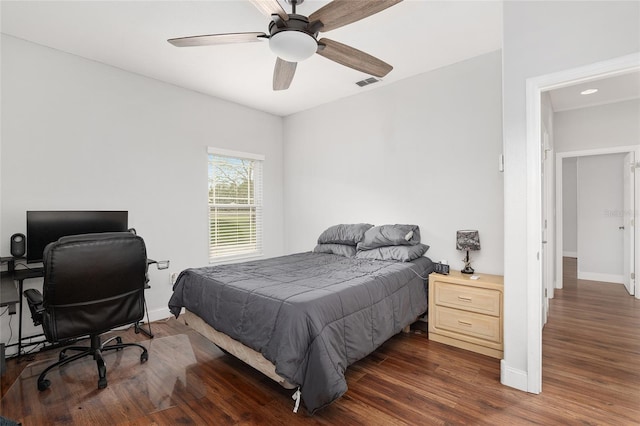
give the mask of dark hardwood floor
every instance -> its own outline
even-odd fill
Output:
[[[52,388],[40,394],[34,386],[42,365],[28,367],[31,363],[57,356],[53,351],[38,353],[29,361],[8,360],[6,374],[2,377],[0,413],[26,424],[123,424],[142,425],[205,424],[267,424],[458,425],[523,425],[527,424],[640,425],[640,301],[628,296],[622,286],[577,280],[571,276],[571,260],[567,259],[564,287],[551,302],[549,321],[543,332],[543,393],[533,395],[503,386],[499,382],[499,360],[429,341],[425,333],[400,334],[392,338],[374,353],[350,367],[347,374],[349,389],[344,396],[311,417],[303,411],[293,414],[292,391],[285,390],[233,357],[224,354],[204,338],[173,319],[152,323],[156,338],[149,342],[150,360],[142,365],[138,363],[139,351],[128,349],[107,360],[109,386],[100,392],[96,388],[95,365],[89,358],[82,367],[65,366],[62,373],[52,373]],[[126,341],[145,341],[146,337],[129,330],[121,334]]]

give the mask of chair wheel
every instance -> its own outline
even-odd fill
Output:
[[[107,387],[107,381],[106,377],[104,378],[100,378],[98,382],[98,387],[99,389],[103,389]]]
[[[147,352],[143,352],[140,357],[140,362],[143,363],[147,361],[148,361],[148,354]]]
[[[51,384],[50,380],[46,379],[45,379],[41,381],[38,381],[37,386],[39,391],[43,391],[49,388]]]
[[[66,353],[62,352],[60,352],[59,355],[59,361],[62,361],[67,358],[67,357]]]

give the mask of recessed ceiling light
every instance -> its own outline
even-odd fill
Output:
[[[593,94],[599,91],[597,90],[599,89],[588,89],[581,92],[580,91],[581,95],[588,95]]]

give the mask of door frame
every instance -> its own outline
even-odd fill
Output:
[[[555,253],[557,249],[555,243],[555,222],[556,218],[555,203],[552,195],[555,188],[555,174],[556,170],[554,166],[555,156],[555,141],[551,144],[551,134],[552,130],[546,128],[545,124],[542,122],[541,134],[542,138],[541,141],[542,149],[541,154],[543,175],[542,180],[542,203],[541,207],[543,223],[542,230],[543,243],[541,260],[543,293],[542,318],[542,327],[547,323],[550,299],[554,297],[555,284],[556,278],[555,274],[556,270],[553,266],[555,262]],[[553,128],[553,121],[551,124]]]
[[[636,268],[635,262],[637,250],[640,245],[640,241],[635,236],[635,231],[637,227],[636,220],[640,212],[640,200],[638,196],[640,192],[637,186],[636,180],[640,181],[636,170],[640,168],[637,150],[626,154],[623,160],[623,179],[625,179],[623,183],[623,224],[622,228],[624,231],[623,244],[627,243],[631,247],[629,252],[624,251],[623,254],[626,258],[623,264],[623,274],[629,273],[628,276],[623,277],[623,283],[627,291],[638,299],[640,299],[638,292],[638,280],[636,276],[638,272]],[[628,233],[625,227],[633,228]],[[630,200],[630,204],[626,203]]]
[[[526,253],[527,317],[527,392],[538,393],[542,391],[542,298],[542,270],[540,256],[542,249],[542,187],[540,166],[541,122],[541,96],[542,92],[632,71],[640,69],[640,52],[558,72],[530,78],[526,81],[526,173],[527,178],[526,201],[527,208]],[[639,226],[636,226],[636,242],[640,238]],[[636,270],[640,261],[637,259]]]
[[[557,219],[555,240],[556,250],[556,277],[563,277],[563,201],[563,193],[562,189],[563,185],[563,159],[612,154],[625,154],[634,151],[637,159],[640,154],[640,146],[621,146],[619,147],[612,147],[575,151],[562,152],[556,154],[556,185],[555,189],[556,195],[555,202]],[[561,289],[563,286],[563,280],[559,278],[556,282],[556,288]],[[636,194],[638,193],[637,183],[635,186]],[[639,240],[636,236],[636,246]],[[639,292],[635,292],[637,298]],[[638,226],[636,226],[636,235],[637,231]],[[638,199],[638,195],[636,195],[636,200]],[[636,201],[636,207],[639,201]],[[636,281],[636,290],[637,288],[637,279]]]

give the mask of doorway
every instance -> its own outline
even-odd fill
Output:
[[[558,289],[563,288],[563,282],[565,257],[577,257],[576,274],[578,279],[623,284],[629,295],[636,294],[634,275],[635,239],[633,235],[633,212],[635,184],[631,170],[635,163],[635,151],[638,147],[629,146],[593,150],[558,153],[556,157],[556,167],[555,202],[557,218],[556,233],[556,274],[559,278],[555,284]],[[575,208],[565,202],[567,197],[575,203]],[[578,189],[580,179],[584,189]],[[574,181],[567,185],[567,179]],[[572,184],[575,192],[571,193]]]
[[[573,69],[528,79],[526,90],[526,119],[527,135],[526,139],[527,173],[527,227],[526,231],[527,251],[527,299],[529,307],[527,311],[527,391],[538,394],[542,389],[542,328],[544,324],[545,289],[541,259],[543,248],[542,226],[543,222],[543,188],[541,161],[541,125],[542,117],[541,98],[543,92],[573,85],[640,70],[640,55],[633,54]],[[639,190],[639,173],[635,173],[635,199],[640,201]],[[640,241],[639,227],[636,226],[633,233],[635,241]],[[636,146],[634,150],[636,158],[640,158],[640,146]],[[640,259],[634,259],[635,270],[640,269]],[[640,299],[640,292],[636,292],[636,297]],[[544,194],[549,199],[551,194]],[[635,205],[635,212],[639,208]],[[556,242],[558,237],[556,232]]]

